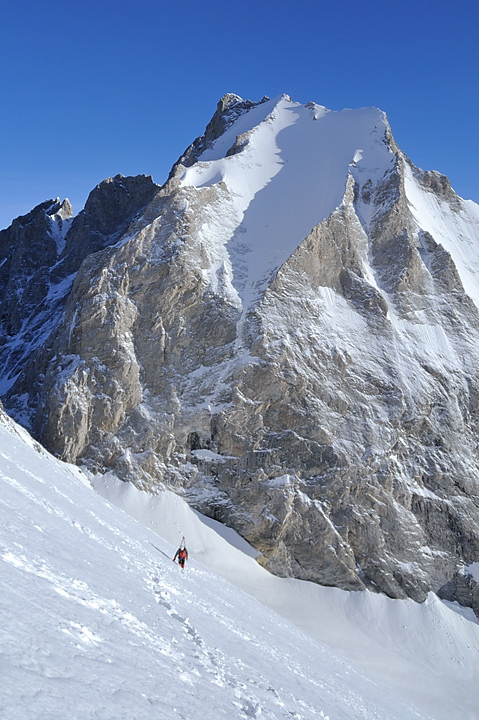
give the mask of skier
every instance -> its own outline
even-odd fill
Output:
[[[178,563],[181,567],[183,570],[185,566],[185,562],[188,558],[188,552],[186,546],[182,543],[176,552],[172,562],[176,562],[177,557],[178,559]]]

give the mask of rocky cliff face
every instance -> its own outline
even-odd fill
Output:
[[[63,204],[58,199],[48,201],[38,206],[27,215],[19,218],[6,230],[0,231],[0,297],[1,349],[3,364],[1,383],[4,390],[23,367],[25,360],[39,338],[44,339],[48,333],[45,303],[50,287],[50,269],[55,265],[57,258],[63,247],[65,235],[71,225],[72,209],[67,200]],[[56,304],[52,297],[52,305]]]
[[[91,192],[84,209],[74,219],[70,201],[50,200],[38,206],[27,215],[17,218],[8,229],[0,232],[0,307],[1,329],[0,353],[3,367],[0,382],[3,394],[24,370],[27,362],[36,348],[41,347],[58,322],[60,314],[82,261],[88,256],[115,243],[141,209],[149,202],[159,188],[147,177],[128,178],[117,176],[101,183]],[[32,389],[30,384],[38,380],[36,366],[30,366],[28,380],[22,380],[28,392]],[[24,407],[25,415],[17,402],[17,419],[28,424],[29,406]]]
[[[443,175],[417,170],[395,145],[385,114],[375,109],[334,113],[312,103],[302,107],[285,96],[255,104],[228,95],[220,104],[207,132],[188,149],[161,190],[145,179],[115,180],[102,186],[69,231],[60,254],[52,248],[47,265],[58,261],[75,280],[33,354],[18,364],[19,374],[4,397],[7,409],[30,426],[37,438],[61,457],[101,472],[111,469],[144,489],[169,484],[205,513],[231,525],[263,553],[259,561],[274,572],[353,590],[368,588],[421,601],[430,589],[478,607],[474,583],[463,593],[463,570],[479,559],[479,512],[477,427],[479,416],[479,280],[479,206],[457,197]],[[104,194],[113,199],[103,212]],[[12,335],[20,339],[18,320]],[[6,269],[8,283],[16,274]]]

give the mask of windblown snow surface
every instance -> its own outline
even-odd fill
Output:
[[[151,497],[110,476],[89,479],[78,469],[55,460],[2,413],[0,424],[1,525],[0,530],[0,717],[4,720],[142,720],[190,720],[267,718],[271,719],[388,720],[477,718],[479,626],[432,596],[422,605],[366,593],[349,593],[298,581],[273,577],[256,564],[253,551],[238,536],[210,520],[207,524],[178,497],[165,491]],[[183,572],[171,559],[181,536],[185,534],[191,558]]]

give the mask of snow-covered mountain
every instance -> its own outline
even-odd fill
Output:
[[[14,281],[3,302],[18,306],[20,316],[5,345],[5,358],[14,357],[4,376],[5,406],[48,448],[66,460],[85,463],[94,472],[110,470],[141,488],[169,485],[201,511],[232,526],[260,552],[259,562],[275,573],[354,590],[366,588],[423,601],[430,590],[479,609],[477,584],[466,568],[479,560],[478,424],[479,296],[479,206],[456,195],[444,175],[420,170],[396,147],[385,113],[373,108],[333,112],[313,103],[302,106],[286,96],[254,103],[229,94],[223,98],[204,134],[183,154],[162,189],[146,178],[115,178],[95,190],[85,208],[93,222],[71,225],[59,255],[47,265],[44,304],[50,314],[27,346],[24,336],[44,306],[23,308],[23,295]],[[9,239],[1,245],[6,277],[29,277],[14,260],[16,243]],[[94,201],[100,189],[109,210],[105,223]],[[63,265],[62,294],[49,283]],[[62,296],[55,308],[48,300]]]
[[[423,605],[367,593],[352,593],[272,576],[254,562],[250,548],[230,531],[230,543],[201,521],[178,496],[164,491],[152,497],[111,475],[92,478],[96,489],[138,518],[139,522],[94,492],[87,477],[77,468],[54,459],[0,411],[0,613],[2,628],[0,644],[0,714],[3,720],[128,720],[235,718],[371,720],[474,720],[477,708],[479,624],[455,612],[432,595]],[[190,559],[184,571],[170,561],[182,533],[186,534]]]

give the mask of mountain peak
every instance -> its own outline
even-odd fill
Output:
[[[216,110],[207,126],[203,135],[197,138],[187,149],[175,164],[172,169],[169,176],[169,180],[175,177],[178,166],[188,167],[196,162],[201,154],[217,140],[239,117],[253,108],[269,100],[266,96],[260,102],[254,102],[250,100],[244,100],[238,95],[231,93],[227,93],[218,101]]]
[[[115,177],[97,186],[69,231],[61,261],[61,289],[49,286],[49,266],[40,277],[23,269],[33,255],[26,238],[0,269],[9,293],[2,311],[10,335],[10,390],[4,406],[31,420],[36,436],[66,460],[80,460],[97,472],[112,468],[144,489],[169,483],[199,509],[233,526],[262,553],[261,563],[274,572],[350,589],[378,589],[392,596],[420,599],[452,582],[460,565],[474,562],[479,551],[479,515],[476,503],[479,335],[479,207],[460,202],[441,176],[415,171],[394,143],[386,115],[376,108],[330,110],[314,103],[301,104],[284,95],[254,103],[231,93],[222,98],[204,134],[193,143],[172,170],[171,181],[160,189],[147,179]],[[53,318],[53,298],[63,310]],[[58,255],[46,238],[53,264]],[[43,235],[35,252],[45,253]],[[35,323],[33,336],[20,334]],[[39,313],[39,287],[45,308]]]
[[[222,118],[221,132],[210,132],[210,140],[197,148],[198,154],[194,163],[176,167],[181,187],[207,188],[223,183],[230,194],[231,202],[218,236],[208,228],[208,243],[223,245],[224,230],[230,221],[236,227],[228,244],[228,260],[232,265],[233,276],[239,280],[227,291],[236,304],[248,306],[274,270],[281,266],[311,231],[341,205],[349,174],[353,173],[359,189],[379,182],[395,164],[395,153],[384,139],[388,128],[385,114],[375,108],[334,112],[311,102],[304,106],[283,95],[274,99],[241,107],[239,111]],[[212,287],[218,292],[216,272],[212,278]]]
[[[242,98],[238,95],[233,93],[226,93],[220,100],[217,105],[217,110],[221,112],[225,112],[228,108],[229,109],[233,106],[244,102]]]

